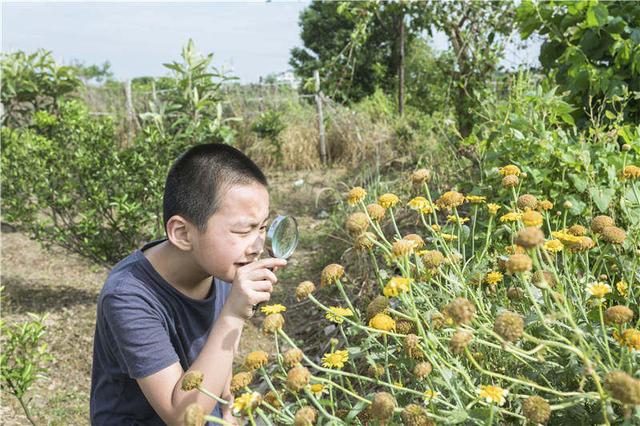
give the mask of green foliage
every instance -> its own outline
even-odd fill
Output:
[[[512,84],[507,99],[486,98],[482,106],[486,119],[467,143],[478,143],[483,158],[482,171],[485,184],[499,186],[499,177],[495,169],[509,163],[516,164],[525,172],[536,188],[536,194],[552,199],[559,206],[566,201],[572,203],[568,213],[573,216],[596,215],[611,211],[624,225],[640,225],[640,201],[633,192],[640,190],[637,182],[620,179],[621,170],[627,165],[637,163],[640,150],[640,128],[632,124],[625,124],[621,117],[626,104],[610,100],[604,106],[603,111],[616,111],[617,120],[610,122],[602,111],[594,117],[590,128],[584,131],[566,127],[566,123],[572,123],[571,113],[573,108],[555,88],[548,88],[533,81],[528,76],[522,75]],[[620,150],[624,143],[631,147],[629,152]]]
[[[48,351],[47,345],[43,340],[46,330],[45,321],[47,316],[39,317],[34,314],[29,314],[30,321],[8,325],[0,319],[0,329],[2,341],[2,351],[0,355],[0,377],[2,390],[16,397],[23,408],[28,419],[34,424],[29,408],[29,400],[25,398],[26,393],[37,380],[44,378],[48,370],[47,363],[54,359]]]
[[[275,110],[269,110],[260,114],[256,121],[251,126],[252,131],[257,134],[260,138],[267,139],[272,144],[275,149],[275,155],[279,165],[282,161],[282,142],[279,137],[281,132],[286,128],[286,126],[283,120],[283,113]]]
[[[0,96],[4,109],[0,122],[3,126],[17,127],[29,123],[32,115],[35,111],[46,111],[52,114],[57,114],[59,103],[63,98],[69,95],[79,87],[80,81],[76,76],[77,69],[69,66],[57,66],[50,52],[41,49],[29,55],[21,51],[1,54],[0,59],[2,82]]]
[[[102,83],[113,79],[113,73],[111,70],[111,65],[109,61],[106,61],[100,65],[93,64],[91,65],[87,65],[80,61],[75,61],[72,65],[76,70],[77,76],[84,80],[85,84],[90,81],[94,81],[97,83]]]
[[[522,37],[526,38],[536,31],[545,39],[540,54],[540,62],[546,71],[552,71],[560,90],[570,91],[569,102],[580,107],[574,114],[579,120],[577,124],[588,125],[592,101],[601,106],[607,98],[626,97],[629,93],[633,94],[624,111],[625,119],[640,123],[640,3],[633,1],[605,1],[537,2],[526,0],[519,6],[517,15]]]
[[[86,106],[79,101],[57,100],[58,108],[57,115],[45,110],[35,111],[31,124],[18,128],[2,127],[3,148],[1,161],[3,187],[2,208],[4,219],[19,226],[40,241],[58,244],[104,265],[112,265],[141,244],[164,234],[161,218],[161,206],[166,170],[179,154],[194,144],[217,141],[233,142],[233,131],[222,116],[220,82],[207,69],[212,56],[201,58],[194,53],[193,44],[189,43],[183,52],[183,63],[174,62],[169,66],[177,72],[172,86],[180,90],[172,94],[169,102],[160,104],[159,110],[145,115],[142,130],[130,144],[122,147],[117,138],[114,124],[111,119],[92,116]]]

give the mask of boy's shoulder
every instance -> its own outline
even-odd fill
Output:
[[[104,284],[99,297],[99,303],[106,297],[112,295],[117,295],[121,296],[126,295],[150,295],[151,282],[154,278],[146,271],[143,263],[145,258],[141,250],[138,249],[123,259],[114,266],[110,272]]]

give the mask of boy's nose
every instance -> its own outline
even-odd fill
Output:
[[[265,240],[263,236],[258,236],[254,241],[248,248],[247,254],[251,256],[259,257],[263,250],[264,246]]]

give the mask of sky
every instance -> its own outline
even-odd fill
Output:
[[[178,59],[182,48],[191,37],[197,49],[201,53],[214,53],[214,65],[235,75],[243,82],[257,82],[260,77],[289,70],[289,50],[302,44],[299,35],[298,18],[301,11],[308,5],[309,1],[237,2],[175,3],[163,2],[17,2],[2,0],[2,51],[20,50],[31,52],[39,48],[49,49],[61,64],[78,60],[88,65],[109,61],[116,79],[125,79],[140,76],[156,76],[167,75],[167,70],[161,65]],[[534,45],[524,52],[516,52],[514,48],[509,48],[505,64],[535,63],[539,46]],[[446,38],[441,34],[435,34],[433,43],[437,50],[446,48]]]

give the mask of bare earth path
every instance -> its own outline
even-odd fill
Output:
[[[58,247],[45,249],[37,242],[3,224],[1,238],[2,259],[1,282],[5,288],[1,309],[2,319],[8,323],[19,322],[28,318],[27,312],[49,315],[46,322],[48,329],[46,340],[55,359],[51,364],[48,379],[36,382],[28,395],[33,398],[33,412],[38,424],[71,425],[88,425],[88,405],[95,319],[95,302],[109,269],[96,266],[89,261]],[[306,172],[274,173],[271,180],[272,210],[294,215],[298,218],[301,229],[301,243],[286,272],[282,274],[280,285],[271,300],[291,304],[293,291],[298,282],[306,279],[317,280],[322,257],[318,254],[324,220],[317,218],[316,196],[322,188],[332,185],[343,172],[333,170],[326,172]],[[272,340],[259,332],[260,317],[245,327],[236,363],[240,362],[248,351],[259,349],[273,352]],[[3,392],[1,398],[0,423],[4,425],[23,425],[28,423],[15,399]]]

